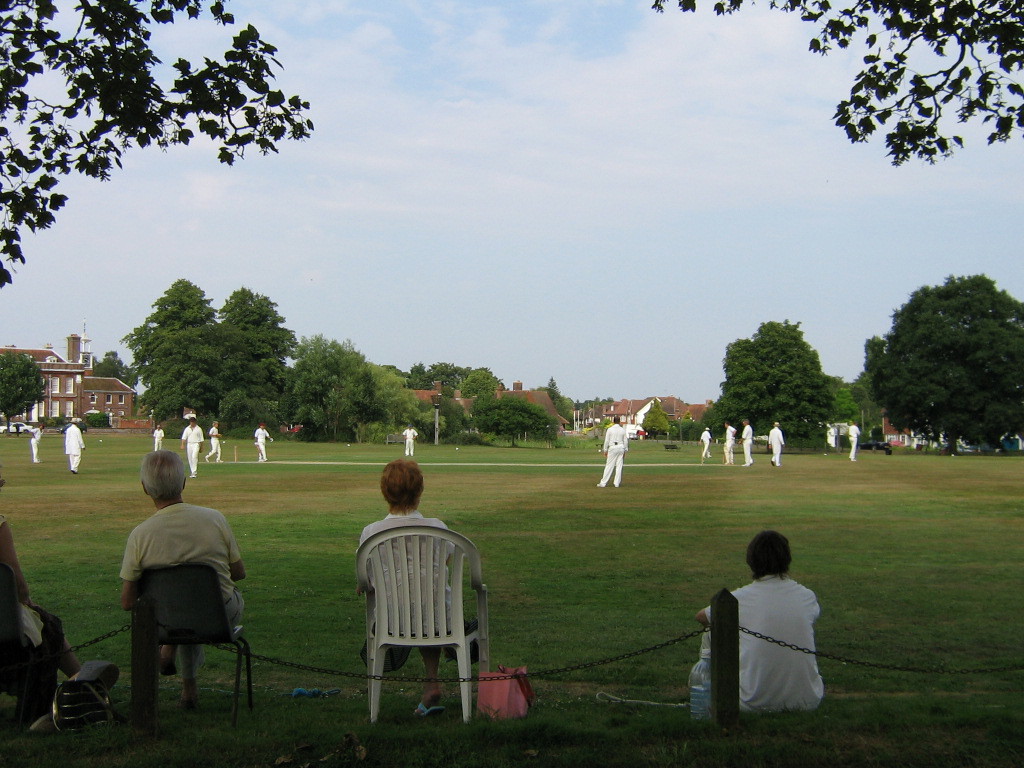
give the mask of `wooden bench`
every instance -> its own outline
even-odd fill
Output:
[[[387,434],[385,441],[386,444],[404,444],[405,440],[404,435],[400,434]]]

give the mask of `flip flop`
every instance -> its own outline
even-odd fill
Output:
[[[445,706],[435,705],[428,707],[421,702],[420,702],[414,712],[416,716],[423,718],[442,713],[445,711]]]

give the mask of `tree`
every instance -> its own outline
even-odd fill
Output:
[[[217,388],[217,377],[221,361],[221,345],[218,338],[214,312],[204,291],[187,280],[177,280],[153,306],[155,311],[148,317],[143,325],[135,329],[122,340],[133,353],[133,365],[146,390],[141,399],[143,404],[151,409],[155,419],[162,420],[181,413],[186,405],[204,414],[215,413],[220,400]]]
[[[9,424],[13,417],[26,412],[33,404],[41,401],[44,395],[44,380],[35,362],[29,355],[10,351],[0,352],[0,413],[4,413],[5,421]]]
[[[896,428],[907,428],[936,440],[944,439],[954,450],[959,438],[996,444],[1003,435],[1024,429],[1024,304],[1001,290],[985,275],[948,278],[942,286],[922,287],[913,293],[907,303],[894,312],[892,328],[883,338],[875,337],[866,342],[866,370],[874,396]]]
[[[503,384],[493,373],[489,368],[476,368],[469,372],[462,381],[461,386],[462,396],[468,398],[483,396],[493,397],[499,388],[504,388]]]
[[[714,405],[714,418],[738,424],[745,417],[756,427],[765,427],[773,421],[780,421],[788,436],[798,438],[812,437],[830,417],[833,401],[828,378],[822,371],[818,354],[804,339],[799,323],[792,324],[787,320],[781,323],[773,321],[763,323],[751,339],[740,339],[728,345],[723,363],[726,379],[722,384],[722,396]]]
[[[551,418],[541,407],[518,397],[503,397],[501,398],[484,398],[474,403],[473,420],[477,428],[481,431],[509,437],[514,448],[516,437],[522,435],[547,436],[553,425]]]
[[[97,377],[115,378],[132,387],[137,384],[138,378],[133,368],[122,360],[116,351],[107,351],[99,361],[95,361],[93,367],[93,375]]]
[[[654,435],[661,434],[667,434],[669,430],[669,420],[659,400],[655,399],[645,415],[643,422],[643,429],[646,433]]]
[[[833,400],[832,411],[832,419],[836,421],[846,422],[861,421],[860,410],[854,399],[850,387],[840,387],[836,393]]]
[[[215,414],[220,401],[218,378],[223,359],[215,322],[215,314],[205,293],[197,286],[182,278],[175,282],[153,305],[154,310],[142,325],[136,328],[122,340],[132,352],[134,367],[146,389],[141,398],[144,405],[152,410],[155,419],[162,420],[181,412],[185,406],[194,408],[201,414]]]
[[[250,25],[238,31],[222,60],[206,57],[199,68],[179,57],[168,67],[155,54],[150,41],[156,26],[199,17],[206,11],[217,23],[227,26],[235,22],[221,0],[124,0],[57,5],[53,0],[18,0],[2,4],[0,15],[0,174],[3,182],[0,192],[3,220],[0,229],[0,251],[8,263],[22,262],[21,233],[49,228],[68,198],[57,191],[60,178],[74,172],[106,181],[129,147],[188,145],[199,133],[217,143],[219,161],[230,165],[252,147],[262,153],[276,152],[277,141],[306,138],[312,130],[307,101],[271,88],[276,50]],[[13,278],[0,262],[0,287]]]
[[[340,437],[353,438],[359,423],[372,421],[382,416],[383,410],[374,399],[373,379],[364,356],[356,350],[351,341],[339,342],[317,335],[309,338],[302,338],[296,348],[295,362],[290,371],[285,401],[290,420],[304,425],[298,436],[308,440],[336,440]]]
[[[568,422],[572,424],[575,405],[571,399],[562,395],[554,378],[550,377],[547,387],[541,387],[542,390],[547,391],[557,412]]]
[[[265,421],[276,411],[276,405],[286,384],[287,370],[286,360],[294,351],[296,340],[293,331],[283,327],[284,319],[277,311],[277,305],[267,297],[243,287],[233,292],[218,313],[220,320],[217,335],[217,344],[221,349],[222,363],[218,370],[219,414],[232,424]]]
[[[882,428],[882,410],[872,396],[868,374],[863,370],[850,387],[852,396],[859,410],[859,417],[866,432],[870,427],[870,434],[873,439],[883,439]]]
[[[879,129],[885,128],[888,153],[897,166],[914,156],[930,162],[964,145],[960,135],[947,135],[946,123],[980,121],[988,126],[988,142],[1006,141],[1014,135],[1024,135],[1024,89],[1015,78],[1024,67],[1024,4],[1010,0],[856,0],[835,6],[828,0],[770,0],[770,7],[799,14],[803,20],[819,25],[808,50],[824,55],[834,48],[845,49],[862,41],[866,52],[863,69],[855,75],[849,96],[838,104],[834,118],[852,142],[865,142]],[[718,0],[713,8],[718,15],[735,13],[754,0]],[[678,0],[679,10],[695,11],[697,0]],[[667,0],[654,0],[653,9],[662,12]]]
[[[455,389],[460,389],[464,378],[471,372],[471,368],[458,366],[452,363],[436,362],[428,368],[421,363],[415,364],[410,370],[407,386],[411,389],[428,390],[434,388],[436,382],[440,382],[447,397],[451,397]]]

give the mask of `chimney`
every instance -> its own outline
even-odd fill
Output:
[[[523,385],[521,381],[514,381],[513,384],[513,391],[522,391],[523,389]]]
[[[72,334],[67,337],[68,362],[73,363],[77,363],[81,362],[81,337],[77,334]]]
[[[440,381],[435,381],[434,384],[434,391],[439,392],[443,391],[442,390],[442,382]]]

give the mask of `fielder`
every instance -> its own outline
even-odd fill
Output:
[[[613,425],[606,430],[603,451],[606,457],[606,464],[603,476],[597,487],[605,487],[614,472],[614,479],[613,484],[615,488],[620,487],[624,456],[628,449],[628,436],[625,429],[620,425],[620,416],[614,416]]]

